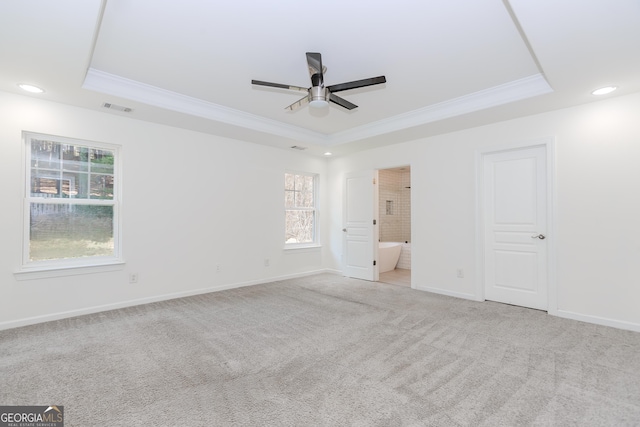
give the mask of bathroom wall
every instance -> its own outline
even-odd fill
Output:
[[[400,258],[396,268],[411,270],[411,224],[410,171],[409,166],[400,168],[378,170],[379,208],[379,237],[381,241],[403,242]]]
[[[378,183],[379,181],[379,235],[380,241],[407,242],[411,242],[411,210],[410,187],[410,171],[408,167],[402,168],[379,170]]]

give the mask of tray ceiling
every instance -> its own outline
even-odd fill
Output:
[[[512,0],[368,2],[325,0],[319,10],[317,3],[295,1],[265,2],[244,0],[225,2],[135,0],[98,0],[43,2],[32,0],[11,0],[0,4],[0,50],[8,65],[0,77],[0,90],[17,92],[16,83],[25,82],[45,87],[43,98],[122,115],[275,146],[307,145],[313,155],[330,149],[338,154],[575,105],[597,100],[589,91],[606,84],[619,85],[616,95],[640,91],[640,5],[637,1],[595,2],[572,2]],[[322,53],[326,85],[384,75],[388,83],[339,93],[341,97],[360,106],[351,112],[333,104],[324,111],[306,107],[292,113],[284,108],[302,96],[300,92],[250,85],[252,79],[309,87],[310,83],[305,55],[309,51]],[[105,102],[132,108],[130,113],[102,108]]]

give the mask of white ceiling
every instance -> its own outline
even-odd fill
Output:
[[[20,93],[17,83],[32,83],[45,89],[46,93],[32,96],[116,114],[279,147],[306,146],[314,156],[330,150],[336,155],[594,101],[591,90],[612,83],[620,88],[610,97],[640,91],[640,1],[636,0],[408,0],[384,1],[324,0],[320,3],[300,0],[214,2],[202,0],[3,0],[0,4],[0,91]],[[341,97],[360,106],[351,112],[332,104],[328,110],[320,111],[307,107],[291,113],[284,108],[304,95],[299,92],[250,85],[251,79],[308,87],[310,82],[304,53],[309,51],[322,53],[326,85],[385,75],[388,83],[339,93]],[[104,102],[133,108],[131,113],[103,109]]]

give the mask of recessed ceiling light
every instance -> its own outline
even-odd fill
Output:
[[[18,84],[18,88],[19,87],[24,90],[31,93],[42,93],[45,91],[44,90],[36,86],[28,84]]]
[[[324,156],[330,156],[333,154],[330,152],[326,152],[325,151]]]
[[[603,95],[608,94],[616,90],[618,88],[615,86],[606,86],[608,87],[603,87],[595,90],[593,91],[592,92],[593,95]]]

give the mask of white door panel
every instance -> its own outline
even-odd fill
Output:
[[[506,251],[496,250],[494,255],[495,257],[495,281],[494,286],[504,289],[510,289],[528,292],[537,292],[538,288],[537,271],[535,267],[538,263],[537,254],[532,252],[520,252],[512,250]]]
[[[370,170],[361,172],[347,174],[344,183],[344,234],[345,238],[344,249],[344,276],[374,281],[378,281],[378,269],[374,264],[377,254],[377,226],[373,226],[374,216],[377,204],[377,171]]]
[[[537,219],[536,202],[537,200],[533,193],[536,188],[536,159],[528,158],[511,160],[505,155],[497,155],[496,159],[492,159],[494,192],[495,216],[494,220],[496,224],[528,225],[534,227]]]
[[[544,145],[501,152],[485,154],[483,158],[484,276],[486,299],[533,308],[547,310],[547,296],[547,210],[546,149]]]

